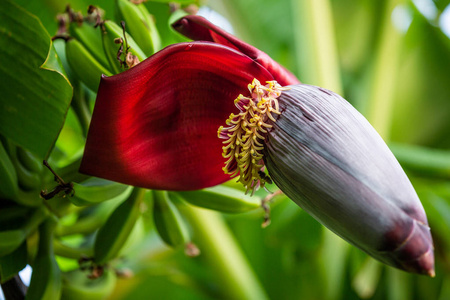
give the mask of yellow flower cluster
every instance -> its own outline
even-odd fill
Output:
[[[276,121],[272,114],[280,114],[278,102],[277,98],[280,96],[282,91],[288,89],[282,87],[275,81],[268,81],[266,85],[263,85],[255,78],[252,83],[248,86],[250,93],[250,97],[246,97],[241,94],[235,100],[235,105],[241,112],[237,115],[231,114],[226,123],[228,127],[221,126],[218,131],[219,138],[225,139],[223,149],[223,157],[227,159],[223,169],[226,174],[231,174],[232,177],[240,175],[238,182],[241,182],[252,194],[259,188],[264,186],[270,179],[264,174],[264,165],[263,156],[264,142],[268,129],[272,128],[271,123]]]

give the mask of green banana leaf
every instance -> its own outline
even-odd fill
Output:
[[[45,158],[49,153],[62,127],[70,102],[72,94],[72,88],[62,70],[48,33],[37,18],[12,2],[6,0],[0,7],[0,42],[2,46],[0,50],[0,88],[2,95],[0,102],[0,133],[21,146],[39,155],[41,159]]]

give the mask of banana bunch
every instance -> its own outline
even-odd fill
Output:
[[[102,33],[100,29],[96,27],[96,23],[86,20],[86,22],[74,22],[70,24],[69,29],[69,35],[80,43],[95,59],[102,67],[110,71],[109,67],[109,63],[106,58],[104,54],[102,42]]]
[[[42,161],[33,153],[13,143],[7,138],[0,136],[0,254],[0,282],[5,282],[13,277],[27,265],[30,254],[27,245],[27,239],[34,234],[41,225],[49,216],[48,210],[43,206],[39,194],[42,187],[49,178],[45,175]],[[53,293],[54,287],[52,275],[47,276],[48,273],[30,288],[29,299],[49,299],[59,295]],[[44,249],[51,238],[42,233],[43,238],[40,244],[41,250],[36,258],[36,268],[46,272],[48,267],[44,267],[52,256],[52,253],[43,254],[49,249]],[[50,288],[40,288],[45,279],[49,280],[44,284]],[[51,269],[58,266],[54,263]]]
[[[60,221],[55,231],[55,235],[59,237],[74,235],[90,235],[103,225],[114,210],[124,201],[128,198],[132,191],[132,187],[128,187],[126,191],[119,196],[97,204],[86,206],[76,213],[76,221],[67,225]],[[68,216],[69,218],[74,216]]]
[[[39,192],[46,178],[43,175],[43,167],[42,162],[36,155],[25,149],[12,143],[11,141],[3,137],[0,137],[0,179],[2,184],[0,186],[0,199],[11,200],[27,206],[36,206],[40,205]]]
[[[117,217],[122,219],[125,215],[126,221],[117,223],[125,227],[117,228],[116,235],[113,236],[114,240],[109,240],[99,248],[111,246],[116,241],[118,247],[123,247],[121,240],[129,235],[125,231],[124,235],[117,232],[120,230],[125,230],[129,224],[133,228],[134,217],[139,210],[130,210],[119,208],[120,206],[130,208],[126,205],[137,198],[130,199],[134,188],[98,178],[91,178],[79,184],[73,183],[74,188],[76,192],[74,196],[69,198],[71,202],[79,207],[76,211],[66,216],[57,226],[55,230],[55,236],[58,238],[54,240],[55,253],[60,256],[78,260],[84,257],[94,258],[94,241],[89,237],[100,228],[105,225],[108,219],[111,224]],[[67,245],[59,239],[75,235],[82,235],[85,237],[79,245]],[[99,232],[97,239],[110,239]],[[105,252],[111,253],[113,249],[109,249]],[[139,208],[137,203],[134,208]],[[111,225],[106,225],[107,229]]]
[[[100,11],[96,9],[88,11],[88,16],[84,17],[80,14],[75,12],[67,8],[67,17],[62,26],[67,27],[68,31],[64,37],[66,41],[65,48],[65,56],[73,77],[81,81],[91,90],[96,91],[99,85],[102,74],[108,76],[112,75],[109,64],[104,54],[102,43],[102,35],[98,24],[93,20],[95,15],[101,18]]]
[[[62,37],[66,40],[66,59],[75,79],[79,80],[93,91],[97,91],[102,75],[110,76],[121,72],[145,59],[161,49],[161,40],[152,16],[143,4],[135,4],[127,0],[116,0],[118,19],[118,24],[112,20],[102,20],[102,11],[98,8],[90,6],[87,16],[83,17],[80,13],[76,13],[70,9],[66,9],[66,18],[59,18],[64,21],[61,28],[69,28]]]

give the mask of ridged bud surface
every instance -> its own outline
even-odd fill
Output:
[[[424,209],[415,191],[403,170],[383,140],[366,119],[343,98],[332,92],[318,87],[301,84],[292,86],[290,90],[283,92],[279,99],[281,114],[267,137],[264,151],[265,163],[271,177],[284,193],[325,226],[349,242],[386,264],[408,271],[434,276],[433,243]]]

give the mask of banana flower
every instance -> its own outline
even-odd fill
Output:
[[[220,184],[236,176],[252,192],[267,183],[265,168],[276,185],[302,208],[324,225],[347,241],[384,263],[407,271],[434,276],[433,244],[425,213],[415,191],[401,167],[384,142],[364,117],[345,100],[331,91],[299,83],[297,78],[263,52],[243,42],[198,16],[186,16],[173,25],[175,30],[196,41],[171,45],[127,71],[101,80],[80,172],[144,188],[171,190],[194,190]]]

